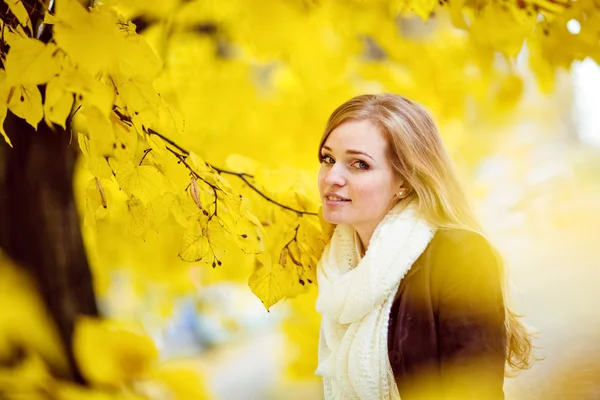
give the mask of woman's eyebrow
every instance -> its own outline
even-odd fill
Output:
[[[349,149],[345,151],[348,154],[358,154],[363,155],[369,158],[374,161],[373,157],[366,153],[358,150]],[[327,150],[331,152],[332,150],[332,149],[326,146],[323,146],[323,149]]]

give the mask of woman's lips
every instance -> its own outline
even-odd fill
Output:
[[[351,202],[351,201],[347,199],[343,200],[330,200],[326,198],[325,201],[325,205],[330,206],[339,206],[347,204]]]
[[[350,202],[350,199],[348,199],[334,192],[328,192],[324,194],[324,202],[326,206],[334,207],[336,206],[340,206]]]

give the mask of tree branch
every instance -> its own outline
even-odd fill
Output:
[[[239,178],[253,190],[266,200],[286,210],[294,212],[301,216],[304,215],[318,216],[317,213],[299,210],[296,209],[283,204],[271,198],[264,193],[250,182],[247,178],[253,178],[253,175],[237,172],[229,171],[215,166],[209,163],[205,163],[211,168],[220,173],[235,176]],[[157,136],[165,142],[179,151],[179,153],[168,147],[165,147],[180,160],[197,179],[199,179],[213,188],[213,190],[217,189],[211,184],[199,176],[189,165],[185,160],[190,153],[190,152],[169,138],[158,132],[150,128],[142,127],[143,131],[147,134]],[[114,107],[113,111],[125,124],[133,124],[130,118]]]

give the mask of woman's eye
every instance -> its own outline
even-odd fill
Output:
[[[356,162],[355,163],[356,168],[364,170],[369,169],[369,165],[365,162],[360,160]]]
[[[322,162],[326,164],[332,164],[334,161],[332,157],[328,155],[324,155],[326,156],[322,156]]]

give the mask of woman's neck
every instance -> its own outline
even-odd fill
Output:
[[[355,228],[356,231],[358,236],[361,252],[361,257],[365,254],[369,246],[370,242],[370,240],[375,229],[357,229]]]
[[[368,249],[373,234],[375,230],[379,224],[384,219],[387,214],[391,209],[399,206],[405,208],[409,203],[409,201],[403,201],[401,206],[399,202],[393,203],[390,208],[381,218],[378,222],[373,225],[368,225],[354,226],[354,228],[357,233],[361,243],[362,247],[362,255],[364,255]]]

